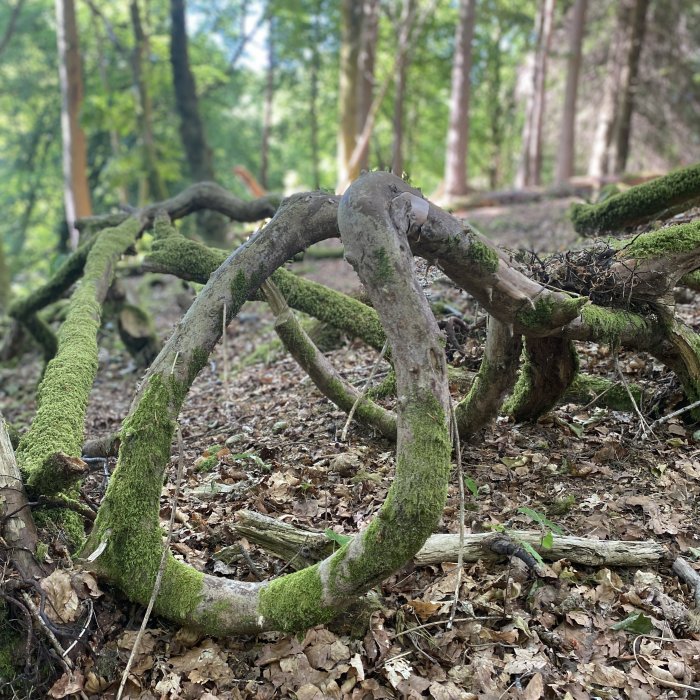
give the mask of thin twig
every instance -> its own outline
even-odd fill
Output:
[[[700,400],[698,400],[673,412],[657,419],[649,425],[651,430],[656,426],[666,422],[675,417],[684,413],[692,410],[700,406]]]
[[[652,678],[664,687],[678,689],[685,689],[700,692],[700,687],[688,685],[683,683],[675,682],[666,680],[655,675],[650,669],[646,669],[641,663],[637,650],[637,644],[640,639],[649,637],[646,635],[640,635],[635,638],[632,645],[632,649],[635,661],[644,674],[649,677]],[[674,640],[668,639],[664,640],[671,642]]]
[[[634,410],[640,421],[640,427],[636,435],[642,435],[642,439],[645,439],[648,434],[653,434],[651,427],[639,408],[635,399],[629,387],[629,385],[623,373],[619,364],[619,358],[616,350],[613,357],[616,371],[627,393]]]
[[[453,625],[459,600],[460,589],[462,581],[465,520],[465,498],[463,468],[462,463],[460,439],[452,400],[450,398],[450,428],[455,454],[456,468],[459,484],[459,494],[460,498],[459,507],[459,543],[457,567],[457,573],[454,596],[449,618],[446,628],[450,630]]]
[[[385,341],[380,353],[373,367],[362,391],[356,399],[349,413],[340,438],[341,442],[346,442],[348,429],[359,404],[365,397],[370,387],[376,372],[381,362],[385,355],[388,348],[388,341]]]
[[[177,501],[184,470],[184,448],[181,430],[178,423],[177,428],[178,452],[178,468],[174,491],[171,501],[171,511],[167,534],[163,549],[162,555],[151,596],[139,630],[131,651],[126,667],[123,673],[116,700],[121,700],[124,689],[132,666],[161,585],[163,575],[166,564],[174,526]]]

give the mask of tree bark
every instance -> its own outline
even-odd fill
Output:
[[[358,81],[357,114],[357,139],[362,134],[365,123],[369,116],[373,98],[375,81],[374,77],[379,20],[379,0],[362,0],[362,25],[358,63],[359,76]],[[369,166],[369,142],[367,141],[362,148],[358,158],[358,169],[367,170]]]
[[[9,268],[6,259],[4,245],[1,239],[0,242],[0,316],[6,314],[10,298],[10,283],[11,281]]]
[[[634,103],[636,96],[640,59],[646,28],[646,19],[649,0],[635,0],[629,30],[627,57],[621,74],[618,114],[615,137],[615,173],[622,173],[626,168],[629,150]]]
[[[192,180],[196,182],[203,181],[215,180],[212,154],[206,139],[204,128],[200,113],[195,81],[190,64],[186,25],[185,0],[170,0],[171,26],[170,58],[172,67],[176,106],[180,119],[180,133]],[[222,217],[212,212],[203,212],[198,218],[198,224],[205,239],[209,242],[220,247],[227,247],[227,223]]]
[[[358,177],[360,171],[359,159],[355,165],[350,163],[357,139],[357,102],[359,79],[358,61],[362,26],[362,3],[355,0],[341,0],[341,38],[340,61],[339,96],[338,168],[338,187],[344,187]]]
[[[416,13],[416,0],[405,0],[398,30],[398,39],[397,56],[395,68],[395,83],[393,128],[394,136],[392,146],[392,172],[401,178],[403,171],[403,146],[404,124],[404,108],[407,74],[410,63],[409,43]]]
[[[130,0],[130,14],[135,43],[132,55],[132,69],[138,98],[137,111],[137,117],[142,140],[143,156],[143,162],[148,184],[148,195],[147,200],[163,199],[168,195],[158,169],[158,160],[153,133],[153,117],[152,103],[148,85],[148,71],[146,67],[149,54],[149,42],[141,21],[139,6],[139,0]]]
[[[557,159],[555,183],[559,185],[565,184],[574,173],[575,157],[575,129],[577,96],[582,54],[582,48],[588,0],[576,0],[572,9],[569,46],[569,52],[567,60],[567,73],[564,103]]]
[[[456,196],[465,195],[468,191],[467,167],[469,135],[469,109],[471,81],[470,81],[472,45],[475,23],[476,0],[461,0],[460,4],[459,19],[456,32],[451,84],[450,111],[445,163],[445,196],[449,199]]]
[[[267,57],[266,76],[264,100],[262,126],[261,155],[260,176],[260,184],[265,190],[269,189],[269,153],[272,124],[273,102],[275,82],[275,52],[274,35],[275,25],[274,18],[270,17],[268,24],[268,36]]]
[[[74,0],[56,0],[56,7],[59,75],[62,101],[61,105],[61,126],[63,151],[64,205],[71,247],[74,251],[78,244],[79,234],[75,226],[75,220],[92,214],[90,192],[87,177],[87,153],[85,136],[80,124],[80,113],[83,97],[83,86],[80,51]]]
[[[551,41],[555,0],[541,0],[536,21],[537,29],[537,40],[534,64],[532,76],[532,86],[531,99],[528,106],[523,134],[523,147],[519,170],[516,179],[516,185],[520,187],[536,185],[540,185],[541,177],[542,145],[542,132],[545,109],[546,93],[546,78],[548,62],[548,57]]]
[[[598,112],[598,118],[592,146],[588,169],[588,176],[599,178],[609,174],[613,165],[611,161],[611,147],[619,103],[617,98],[619,90],[622,67],[624,59],[624,39],[628,22],[628,8],[626,2],[620,2],[618,6],[616,23],[611,36],[605,68],[603,94]]]
[[[551,549],[541,547],[542,533],[529,531],[513,531],[506,534],[516,542],[525,542],[533,546],[545,560],[555,561],[564,558],[573,563],[591,566],[641,566],[657,564],[666,554],[666,548],[654,541],[628,541],[600,540],[571,536],[554,536]],[[236,533],[290,563],[293,568],[311,564],[332,552],[335,545],[324,533],[300,528],[248,510],[241,510],[232,529]],[[457,561],[460,543],[458,534],[438,534],[430,536],[413,560],[420,565],[431,565]],[[465,534],[463,550],[463,560],[469,562],[499,557],[490,550],[489,543],[494,537],[493,533]]]

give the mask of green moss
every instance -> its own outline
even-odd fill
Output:
[[[38,492],[49,495],[59,492],[70,484],[70,479],[51,467],[51,456],[58,452],[79,457],[84,435],[84,419],[89,395],[97,369],[97,335],[101,319],[101,306],[97,297],[97,286],[107,269],[111,270],[113,263],[134,240],[141,227],[137,219],[127,219],[120,227],[104,232],[98,237],[87,258],[82,282],[72,296],[67,317],[58,334],[58,354],[48,365],[37,394],[38,410],[31,428],[21,439],[17,454],[19,464],[29,475],[28,484]]]
[[[226,259],[228,255],[226,251],[210,248],[198,242],[186,238],[178,233],[171,232],[164,238],[154,240],[151,251],[146,259],[147,262],[170,272],[184,279],[205,283],[208,281],[209,277]]]
[[[607,308],[592,304],[587,304],[581,311],[581,317],[585,324],[591,327],[595,335],[596,340],[615,345],[619,340],[619,336],[623,331],[627,331],[631,328],[638,329],[640,333],[648,330],[648,323],[644,317],[627,311]]]
[[[624,411],[632,411],[633,407],[630,397],[630,392],[638,406],[643,398],[643,389],[635,384],[628,384],[629,392],[620,382],[613,382],[605,378],[584,374],[578,374],[567,391],[565,396],[567,400],[582,403],[588,403],[595,400],[596,404],[613,410]]]
[[[379,248],[376,254],[377,260],[377,278],[384,282],[387,282],[391,280],[393,273],[391,262],[385,248]]]
[[[231,284],[230,290],[231,292],[231,307],[228,311],[228,317],[229,319],[236,315],[240,309],[247,300],[252,286],[255,286],[253,282],[249,283],[243,270],[239,270]]]
[[[159,375],[151,378],[135,410],[124,422],[121,432],[121,445],[117,468],[111,480],[88,543],[88,551],[92,551],[105,539],[108,545],[95,563],[132,599],[145,604],[149,601],[163,552],[162,531],[159,521],[159,502],[165,467],[169,460],[174,424],[169,415],[182,399],[182,391],[173,396],[173,381],[163,382]],[[169,619],[185,621],[200,602],[203,574],[177,561],[168,553],[160,592],[155,605],[156,611],[167,615]]]
[[[382,382],[368,391],[368,396],[374,400],[376,400],[396,395],[396,374],[392,368]]]
[[[484,271],[490,273],[494,273],[498,269],[499,259],[497,252],[477,238],[473,232],[469,231],[467,233],[469,240],[469,247],[467,251],[467,259],[476,264]]]
[[[574,297],[564,300],[559,300],[549,295],[535,299],[534,305],[526,304],[516,313],[516,322],[523,327],[532,331],[539,330],[550,330],[555,326],[560,324],[554,322],[555,313],[558,319],[569,317],[569,321],[576,317],[587,302],[586,298]]]
[[[700,221],[667,227],[640,235],[622,247],[620,255],[624,258],[647,259],[652,259],[675,253],[686,253],[696,251],[700,245]]]
[[[323,589],[319,573],[319,565],[317,564],[273,581],[260,592],[259,611],[267,621],[271,622],[274,628],[287,632],[299,631],[330,621],[336,613],[335,608],[324,605],[322,601]]]
[[[195,469],[196,472],[205,473],[211,472],[215,469],[218,464],[218,457],[215,455],[211,455],[203,460],[203,461],[198,463]]]
[[[426,394],[418,401],[413,401],[403,415],[411,436],[409,444],[403,446],[397,460],[396,477],[377,516],[362,534],[362,556],[358,559],[346,559],[347,545],[333,555],[330,585],[338,590],[362,591],[378,583],[410,561],[434,530],[441,516],[446,498],[452,447],[442,407],[432,394]]]
[[[611,232],[652,219],[656,216],[669,214],[680,209],[688,208],[692,202],[700,199],[700,163],[692,166],[674,171],[665,176],[631,188],[625,192],[611,197],[599,204],[574,204],[570,211],[570,216],[577,232],[584,234],[595,234],[605,232]]]

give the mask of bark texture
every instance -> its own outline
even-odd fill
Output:
[[[63,151],[64,204],[72,250],[78,246],[79,233],[74,227],[76,219],[91,215],[91,201],[87,175],[87,153],[85,135],[80,125],[80,113],[83,97],[83,84],[79,41],[74,0],[56,0],[56,7],[59,75],[61,90],[61,127]]]
[[[569,51],[567,59],[567,72],[564,103],[558,149],[555,180],[558,185],[564,185],[574,173],[575,159],[575,134],[576,108],[582,53],[582,48],[588,0],[575,0],[571,15],[571,24],[569,32]]]
[[[476,0],[461,0],[455,42],[451,81],[450,111],[445,162],[444,189],[446,198],[450,199],[467,193],[467,169],[469,134],[469,109],[471,85],[470,81],[472,46],[475,23]]]

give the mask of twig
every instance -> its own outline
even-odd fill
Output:
[[[71,672],[74,667],[72,659],[65,657],[65,651],[54,633],[46,623],[39,610],[36,606],[27,592],[22,592],[22,596],[27,607],[31,615],[43,631],[52,646],[57,653],[61,663],[67,672]]]
[[[166,564],[174,525],[177,501],[184,470],[184,448],[181,430],[178,423],[177,428],[178,450],[178,468],[174,491],[171,501],[171,511],[166,538],[152,593],[138,633],[133,645],[126,667],[123,673],[116,700],[121,700],[124,689],[140,643],[144,633],[161,585],[162,578]]]
[[[694,409],[700,406],[700,399],[675,411],[671,413],[661,417],[652,422],[650,426],[650,430],[656,426],[666,422],[675,417],[689,411]]]
[[[642,440],[646,439],[646,436],[653,433],[647,420],[641,412],[633,395],[629,387],[629,385],[619,365],[619,359],[616,351],[614,354],[614,362],[616,371],[627,393],[634,410],[640,421],[640,427],[637,432],[637,436],[641,435]]]
[[[688,562],[681,557],[677,557],[672,566],[672,570],[685,582],[694,590],[694,596],[695,608],[700,611],[700,574],[692,568]]]
[[[459,484],[459,545],[457,561],[457,572],[454,596],[449,618],[446,628],[449,630],[452,628],[456,613],[462,580],[465,520],[465,498],[463,468],[462,463],[460,438],[452,400],[450,398],[450,427],[455,454],[456,468]]]
[[[380,353],[373,367],[362,391],[356,399],[349,413],[340,438],[341,442],[346,442],[348,429],[353,418],[356,410],[359,404],[366,395],[371,385],[373,379],[378,368],[388,349],[388,341],[385,341]]]
[[[700,687],[669,681],[655,675],[650,669],[646,669],[641,663],[637,649],[637,644],[640,639],[648,637],[645,635],[640,635],[635,638],[632,645],[632,649],[635,661],[644,674],[649,677],[652,678],[662,686],[668,688],[692,690],[696,692],[700,692]],[[664,641],[674,641],[669,638]]]

